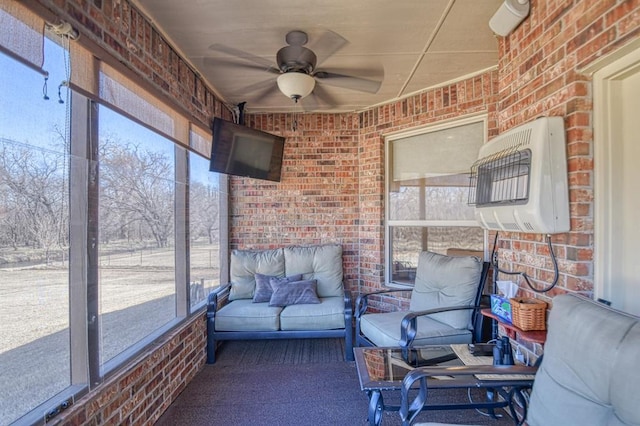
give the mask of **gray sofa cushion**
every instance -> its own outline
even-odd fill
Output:
[[[284,247],[284,254],[286,269],[286,275],[303,274],[303,279],[308,280],[317,279],[317,292],[319,297],[342,297],[344,293],[343,285],[342,252],[342,247],[339,245],[321,245],[323,246],[300,247]]]
[[[360,322],[361,332],[374,344],[381,347],[398,346],[401,336],[401,329],[400,325],[403,318],[407,312],[401,311],[395,312],[363,315]],[[435,320],[427,316],[417,317],[417,334],[413,344],[415,346],[437,344],[459,344],[472,342],[472,336],[470,331],[466,329],[457,329]]]
[[[269,307],[267,303],[253,303],[251,299],[239,299],[231,302],[224,306],[216,312],[215,327],[215,331],[275,331],[280,329],[279,315],[283,309],[279,307]]]
[[[345,303],[343,297],[320,298],[321,304],[290,305],[284,308],[280,315],[280,326],[282,330],[320,330],[341,329],[345,329]]]
[[[269,306],[278,306],[282,307],[290,305],[303,304],[319,304],[320,302],[316,292],[317,280],[311,280],[295,281],[291,282],[271,280],[273,292],[269,302]]]
[[[638,402],[638,396],[640,393],[640,369],[638,365],[638,356],[640,353],[640,327],[637,322],[630,330],[618,348],[617,358],[614,364],[610,384],[610,399],[612,403],[614,415],[625,424],[640,424],[640,405]]]
[[[472,304],[476,294],[482,273],[483,263],[481,259],[475,256],[455,257],[444,256],[433,252],[425,251],[420,253],[414,288],[412,292],[409,310],[414,311],[427,310],[445,306],[468,306]],[[460,330],[468,327],[472,310],[462,310],[436,314],[429,317]]]
[[[549,329],[544,351],[544,358],[535,378],[527,420],[530,426],[564,425],[640,425],[640,405],[637,398],[640,393],[640,369],[637,364],[640,351],[640,326],[638,318],[629,316],[592,301],[568,295],[554,297],[549,319]]]
[[[230,280],[232,284],[228,300],[251,299],[254,294],[256,284],[255,279],[255,274],[259,273],[265,275],[283,277],[285,276],[284,255],[282,248],[270,250],[233,250],[231,254],[230,265]]]

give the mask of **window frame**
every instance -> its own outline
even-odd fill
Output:
[[[229,176],[225,174],[210,172],[217,175],[218,185],[218,221],[219,235],[218,260],[219,264],[218,277],[218,288],[229,282],[229,278],[229,223],[228,219],[229,203]],[[188,309],[192,314],[200,309],[205,308],[208,302],[206,295],[204,299],[193,304],[191,299],[192,269],[191,259],[188,256],[186,265]],[[192,211],[189,207],[188,213],[185,213],[186,221],[186,232],[185,237],[186,251],[191,254],[191,230],[190,215]],[[191,164],[191,156],[197,156],[209,161],[199,150],[191,151],[187,153],[187,163]],[[185,196],[190,200],[191,196],[190,186],[192,182],[190,172],[192,167],[188,166],[189,174],[187,182],[187,188]],[[215,290],[217,287],[214,287],[210,290]]]
[[[390,189],[393,179],[393,158],[392,151],[394,142],[401,139],[442,131],[471,124],[482,123],[483,127],[483,136],[482,145],[487,142],[488,126],[488,117],[487,113],[482,113],[437,123],[405,131],[391,133],[385,136],[384,141],[385,164],[384,211],[384,285],[391,288],[412,289],[413,284],[394,281],[392,275],[392,228],[397,227],[419,227],[423,228],[438,227],[476,227],[480,228],[480,224],[475,220],[398,220],[390,219],[391,205]],[[488,235],[486,230],[483,230],[483,257],[487,260],[487,241]]]
[[[130,361],[169,332],[194,317],[202,314],[206,306],[206,298],[195,306],[190,306],[189,295],[189,243],[188,239],[189,221],[188,213],[189,199],[189,153],[193,152],[207,159],[210,153],[203,154],[201,147],[193,146],[190,141],[183,138],[169,137],[169,141],[174,144],[175,160],[175,176],[170,176],[176,183],[174,208],[176,316],[173,320],[157,328],[110,360],[100,365],[101,346],[99,331],[99,315],[99,253],[97,248],[99,225],[91,227],[90,223],[97,218],[98,201],[92,200],[99,192],[98,156],[98,106],[103,105],[164,137],[167,135],[125,112],[117,106],[100,100],[96,95],[71,82],[68,86],[69,145],[68,149],[69,159],[68,196],[70,205],[68,221],[69,257],[69,319],[68,324],[70,381],[68,386],[55,394],[44,395],[45,399],[29,411],[21,413],[10,421],[19,424],[42,423],[43,414],[51,411],[62,403],[75,400],[98,387],[108,378],[129,367]],[[219,192],[220,213],[219,239],[220,259],[219,282],[224,284],[228,278],[229,237],[228,220],[229,199],[228,176],[219,174],[220,187]],[[43,72],[3,47],[0,54],[11,60],[25,65],[39,73]],[[172,111],[172,116],[178,116],[201,129],[207,129],[200,123],[195,123],[185,116],[185,112],[165,102],[164,107]],[[102,61],[90,54],[88,74],[98,75]],[[161,95],[141,84],[137,88],[151,97],[162,99]],[[210,129],[200,133],[211,141]]]

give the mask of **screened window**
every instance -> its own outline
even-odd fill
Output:
[[[0,196],[0,322],[2,329],[0,336],[0,424],[7,424],[70,386],[71,354],[69,344],[69,286],[69,253],[71,248],[69,238],[69,147],[65,137],[67,130],[65,123],[66,106],[55,99],[45,100],[42,91],[44,78],[42,74],[0,53]],[[51,80],[64,80],[64,63],[61,47],[47,40],[43,48],[47,59],[45,64]],[[43,363],[42,354],[46,354],[47,364]]]
[[[189,195],[189,228],[190,260],[190,305],[192,309],[202,305],[206,297],[212,289],[220,285],[220,274],[221,256],[224,252],[225,243],[222,239],[221,227],[224,228],[223,212],[224,208],[221,204],[222,200],[226,199],[226,184],[227,180],[225,175],[209,172],[209,161],[195,153],[189,153],[190,174]]]
[[[0,207],[0,424],[31,424],[55,419],[56,408],[101,385],[106,377],[205,303],[208,291],[220,283],[227,259],[227,229],[224,220],[228,195],[224,178],[208,172],[207,147],[212,135],[205,130],[194,130],[194,123],[117,70],[100,61],[80,45],[44,31],[45,23],[18,2],[0,2]],[[203,284],[191,298],[192,281]]]
[[[99,243],[99,272],[101,335],[101,360],[103,364],[176,318],[175,215],[176,189],[175,144],[106,107],[99,107]]]
[[[386,219],[387,282],[413,286],[419,253],[426,250],[449,255],[462,255],[471,254],[484,257],[484,232],[475,221],[473,207],[468,206],[470,167],[477,158],[480,146],[484,143],[486,131],[484,118],[476,118],[387,138],[387,188]]]

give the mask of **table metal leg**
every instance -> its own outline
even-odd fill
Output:
[[[497,393],[496,389],[491,388],[487,388],[486,393],[486,401],[491,403],[495,403],[497,401],[497,397],[498,391]],[[495,413],[495,409],[492,407],[488,407],[487,409],[487,413],[494,419],[498,419],[501,417]]]
[[[528,405],[528,399],[525,393],[530,388],[517,387],[513,387],[508,394],[508,406],[511,414],[514,420],[515,426],[521,426],[524,422],[526,418]],[[522,411],[521,415],[518,413],[514,404],[518,404]]]
[[[384,404],[383,397],[381,391],[378,390],[368,391],[370,402],[369,404],[368,415],[369,426],[379,426],[382,421],[382,417],[384,409]]]

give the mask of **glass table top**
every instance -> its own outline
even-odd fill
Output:
[[[395,389],[399,388],[403,379],[408,372],[417,367],[430,366],[443,366],[464,365],[449,345],[442,346],[428,346],[405,349],[397,347],[360,347],[354,348],[354,352],[361,386],[363,390],[371,388],[378,389],[382,388]]]

